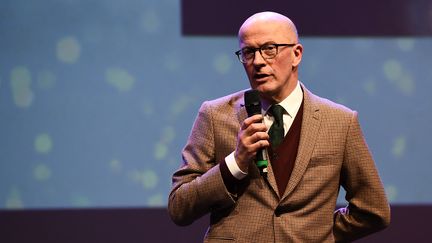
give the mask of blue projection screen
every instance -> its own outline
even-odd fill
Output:
[[[151,1],[87,1],[81,0],[43,1],[3,0],[0,4],[0,209],[35,208],[104,207],[164,207],[171,185],[171,176],[181,163],[180,152],[186,140],[200,104],[205,100],[216,98],[248,87],[247,77],[233,52],[239,48],[235,37],[185,36],[181,34],[180,4],[177,0]],[[432,203],[432,152],[428,140],[432,135],[432,37],[375,38],[319,38],[305,37],[300,39],[304,47],[304,55],[300,71],[300,80],[313,92],[357,110],[364,133],[374,157],[391,203]]]

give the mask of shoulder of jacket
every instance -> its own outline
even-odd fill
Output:
[[[232,107],[244,104],[244,93],[247,89],[239,91],[229,94],[225,96],[221,97],[211,100],[207,100],[203,102],[203,105],[208,106],[214,108],[231,106]]]
[[[346,106],[328,99],[319,96],[314,94],[308,90],[305,90],[305,95],[311,104],[315,109],[320,111],[324,114],[338,115],[343,116],[352,117],[355,112],[355,111]]]

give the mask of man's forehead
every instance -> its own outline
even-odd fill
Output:
[[[295,36],[293,32],[289,28],[281,26],[276,26],[262,25],[260,26],[255,26],[252,28],[247,28],[243,30],[243,31],[239,33],[239,43],[243,46],[248,45],[257,46],[262,45],[268,43],[276,43],[290,41],[294,41]]]
[[[260,31],[268,29],[280,28],[281,29],[285,28],[288,29],[290,25],[286,22],[279,19],[270,19],[266,18],[264,19],[257,19],[245,22],[240,29],[241,32]]]

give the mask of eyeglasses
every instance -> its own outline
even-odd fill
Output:
[[[278,47],[281,46],[287,46],[291,47],[297,45],[294,43],[290,44],[265,44],[257,48],[253,48],[249,47],[244,48],[235,52],[238,58],[241,63],[247,63],[254,59],[256,51],[259,51],[261,55],[264,59],[270,59],[275,58],[278,53]]]

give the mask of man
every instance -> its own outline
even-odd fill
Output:
[[[360,128],[356,112],[313,94],[298,80],[298,70],[302,57],[303,48],[298,39],[296,28],[288,17],[272,12],[262,12],[252,16],[243,23],[238,33],[240,50],[236,53],[243,64],[252,89],[257,90],[262,104],[262,113],[248,117],[244,104],[244,91],[203,103],[183,152],[183,166],[173,174],[173,187],[169,197],[168,210],[173,221],[179,225],[187,225],[202,216],[210,212],[210,224],[204,242],[341,242],[354,240],[386,227],[390,220],[390,211],[383,187]],[[263,149],[269,150],[270,160],[267,174],[261,173],[255,164],[255,155]],[[335,211],[340,185],[346,190],[347,207]],[[268,130],[282,134],[281,141],[269,136]]]

